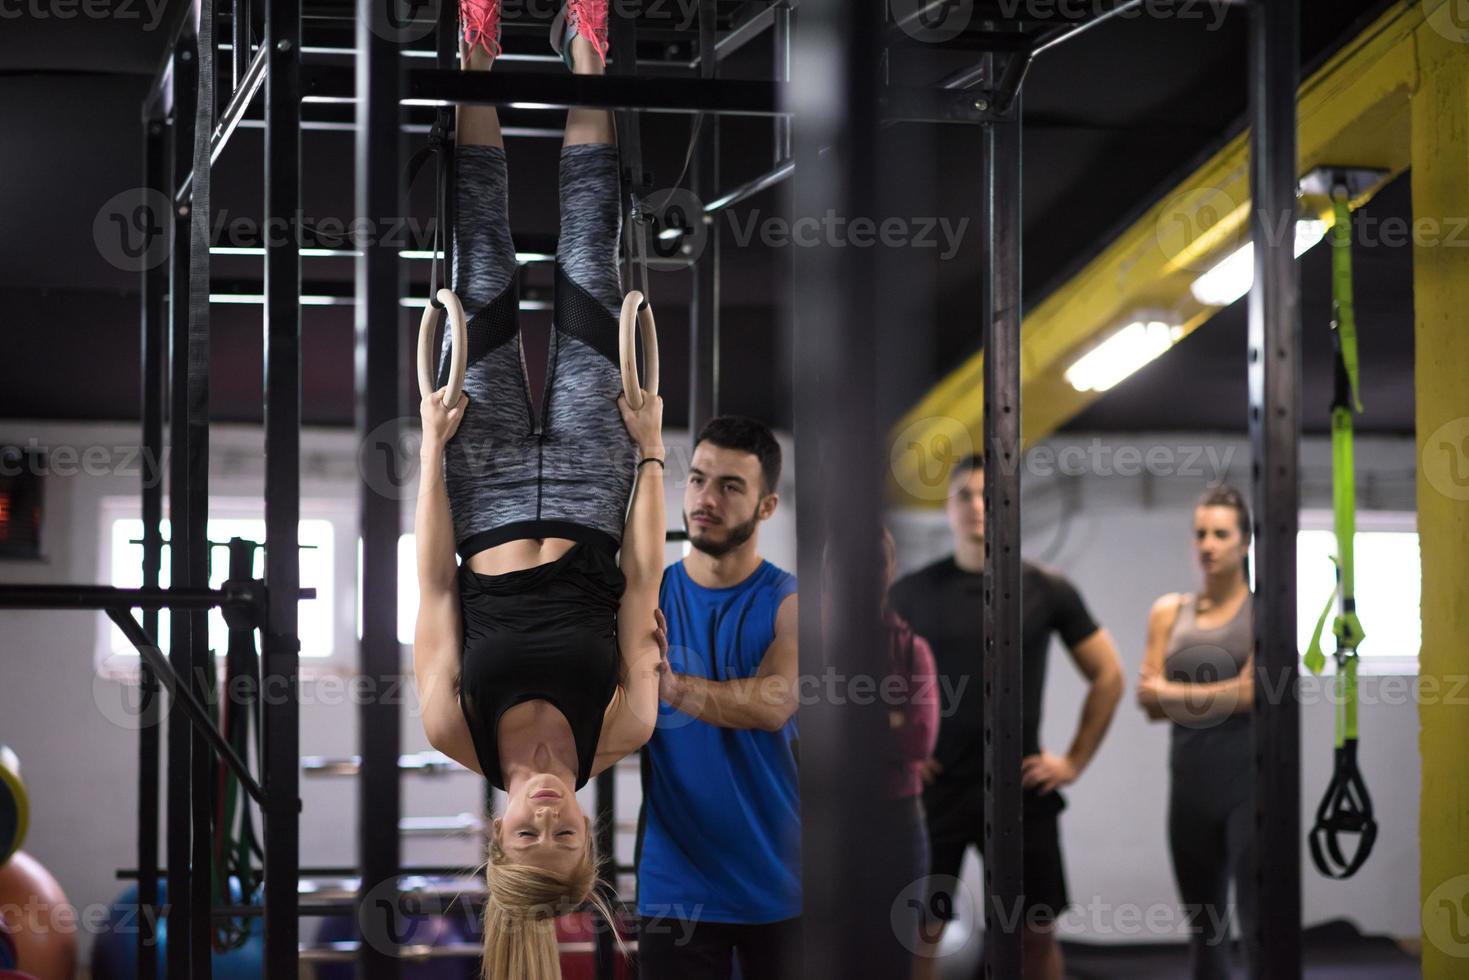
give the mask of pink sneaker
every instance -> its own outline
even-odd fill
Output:
[[[557,16],[552,26],[551,41],[553,49],[561,55],[568,69],[573,69],[572,40],[579,34],[591,43],[604,67],[609,46],[608,37],[608,0],[567,0],[567,5]]]
[[[499,55],[501,51],[500,43],[502,0],[459,0],[460,17],[463,25],[465,42],[471,50],[476,46],[480,47],[493,58]]]

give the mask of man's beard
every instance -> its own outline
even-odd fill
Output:
[[[753,536],[759,523],[758,514],[743,524],[727,526],[727,535],[723,541],[708,541],[707,532],[704,540],[696,539],[691,529],[688,533],[691,546],[715,559],[723,557],[741,546]],[[684,518],[686,530],[690,527],[689,515],[685,513]]]

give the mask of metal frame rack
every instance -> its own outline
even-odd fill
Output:
[[[678,73],[678,86],[644,75],[636,58],[598,79],[544,73],[462,74],[451,69],[455,41],[450,7],[429,45],[402,45],[391,5],[367,0],[307,21],[301,0],[231,0],[228,90],[216,99],[216,0],[202,0],[197,25],[182,11],[143,111],[146,186],[173,202],[174,259],[143,274],[143,444],[153,460],[162,448],[165,392],[169,392],[173,588],[160,591],[162,488],[154,473],[143,478],[144,589],[13,587],[0,588],[0,608],[106,609],[147,652],[162,608],[172,610],[171,660],[144,653],[145,710],[156,720],[159,682],[187,708],[168,722],[167,864],[171,903],[168,978],[210,977],[210,891],[191,880],[190,867],[208,867],[210,752],[224,746],[202,711],[201,668],[209,664],[204,611],[221,604],[253,612],[264,636],[263,674],[275,690],[297,691],[301,246],[293,234],[264,242],[266,579],[213,592],[204,588],[207,515],[210,165],[259,103],[265,134],[265,218],[292,228],[301,200],[301,132],[324,127],[356,129],[357,213],[368,218],[402,214],[398,134],[422,130],[422,109],[472,103],[613,108],[635,123],[638,111],[704,114],[694,184],[716,212],[796,174],[795,207],[803,213],[879,214],[887,179],[878,169],[882,129],[896,121],[981,124],[985,263],[981,280],[985,373],[984,449],[996,464],[987,483],[986,709],[987,976],[1020,976],[1020,936],[997,917],[1020,895],[1020,556],[1019,523],[1021,86],[1034,56],[1138,1],[1071,24],[990,23],[964,40],[977,62],[930,90],[883,85],[888,49],[911,42],[877,2],[854,9],[846,0],[804,0],[800,33],[792,31],[794,0],[772,0],[719,36],[715,0],[699,0],[698,48],[654,65]],[[871,249],[799,249],[790,338],[802,373],[796,399],[800,571],[828,600],[806,603],[801,618],[801,674],[878,669],[875,628],[877,538],[828,532],[880,522],[881,418],[875,401],[886,308]],[[1256,701],[1260,911],[1255,976],[1300,977],[1299,771],[1293,622],[1299,324],[1289,238],[1256,233],[1256,284],[1250,300],[1250,414],[1263,588],[1257,625],[1258,679],[1290,679],[1279,702]],[[882,721],[879,711],[824,702],[802,707],[802,756],[843,762],[802,767],[806,976],[867,976],[880,958],[891,898],[901,887],[896,856],[873,841],[869,787],[876,782]],[[266,700],[261,784],[228,752],[265,814],[265,975],[297,975],[300,915],[299,902],[299,717],[296,697]],[[1294,218],[1297,0],[1249,0],[1255,229]],[[405,400],[399,254],[372,242],[357,257],[357,435],[395,424]],[[399,873],[399,708],[386,700],[363,705],[359,840],[362,895],[396,885]],[[363,673],[396,675],[401,669],[393,619],[399,515],[396,502],[363,489]],[[697,269],[691,311],[691,429],[718,411],[719,251],[717,235]],[[719,196],[720,115],[771,117],[776,156],[769,173]],[[156,904],[159,726],[141,726],[138,861],[141,902]],[[719,78],[719,61],[769,29],[774,37],[775,77],[767,82]],[[375,980],[399,973],[384,924],[364,916],[359,975]],[[356,56],[354,68],[303,63],[303,27],[345,29],[355,20],[355,38],[313,53]],[[639,23],[619,7],[616,50],[637,51]],[[155,953],[145,915],[138,963],[153,976]],[[923,0],[904,17],[922,17],[948,0]],[[604,815],[611,806],[611,779],[598,783]],[[140,627],[125,610],[145,609]]]

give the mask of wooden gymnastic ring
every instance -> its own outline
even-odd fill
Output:
[[[643,406],[643,391],[656,396],[659,390],[659,357],[655,322],[650,303],[646,302],[642,293],[635,290],[627,294],[621,310],[620,323],[620,359],[624,393],[630,408],[636,412]],[[640,384],[637,364],[636,337],[640,331],[644,354],[644,382]]]
[[[442,403],[447,408],[452,408],[460,401],[467,369],[467,326],[463,307],[454,292],[442,287],[436,295],[447,316],[446,328],[449,333],[451,349],[450,371]],[[426,305],[421,321],[418,339],[417,365],[420,393],[424,398],[437,389],[434,385],[434,341],[439,310],[431,301]]]

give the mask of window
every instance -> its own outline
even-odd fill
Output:
[[[419,600],[415,546],[416,538],[412,532],[400,536],[397,551],[397,620],[396,631],[398,642],[404,645],[412,645]],[[360,641],[363,631],[362,603],[363,581],[362,541],[359,537],[357,544],[357,598],[356,636]]]
[[[308,519],[300,521],[300,567],[301,587],[316,589],[316,599],[300,601],[298,627],[302,658],[328,658],[334,650],[333,611],[334,536],[331,522],[321,519]],[[114,517],[107,526],[108,579],[115,587],[138,588],[142,586],[142,520],[135,517]],[[219,589],[228,576],[228,551],[222,544],[235,536],[258,542],[265,540],[264,519],[247,517],[221,517],[208,520],[209,541],[222,543],[211,551],[209,586]],[[221,611],[214,610],[209,613],[209,646],[222,657],[227,647],[228,632]],[[119,656],[137,656],[132,645],[115,626],[102,617],[108,631],[107,652]],[[165,542],[159,586],[168,587],[170,580],[169,521],[161,522]],[[157,643],[166,655],[169,650],[170,616],[161,615]],[[263,550],[256,551],[253,575],[263,577]]]
[[[401,536],[398,543],[397,633],[400,644],[412,644],[418,607],[419,595],[416,561],[416,536],[411,532]]]
[[[1382,512],[1359,512],[1354,547],[1355,587],[1358,615],[1366,635],[1359,650],[1365,672],[1415,672],[1421,641],[1420,599],[1421,569],[1418,538],[1414,515]],[[1307,650],[1315,625],[1335,584],[1336,569],[1331,557],[1337,552],[1331,512],[1306,511],[1302,515],[1297,554],[1297,624],[1299,651]],[[1329,636],[1334,610],[1324,627],[1323,646],[1329,657],[1335,641]]]

